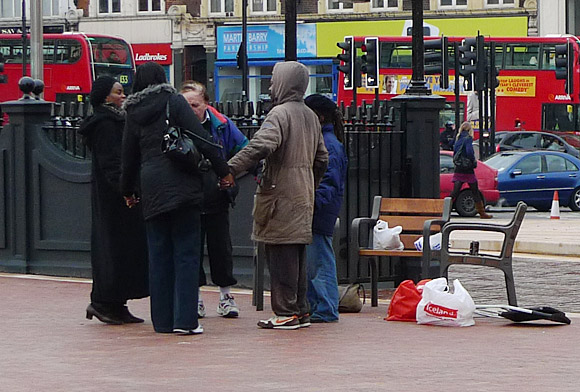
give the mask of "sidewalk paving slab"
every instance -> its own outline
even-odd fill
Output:
[[[144,324],[110,326],[84,318],[91,287],[88,281],[70,279],[63,281],[3,274],[0,278],[0,327],[2,339],[0,346],[0,389],[7,391],[260,391],[469,391],[579,391],[580,381],[577,377],[580,340],[580,319],[574,317],[570,326],[552,323],[532,324],[515,324],[503,319],[477,319],[475,327],[461,328],[421,326],[416,323],[384,322],[387,307],[383,301],[377,309],[366,305],[361,313],[341,315],[340,323],[315,324],[308,328],[292,331],[259,330],[256,326],[257,319],[269,317],[269,301],[266,297],[266,311],[256,312],[251,305],[251,297],[246,290],[234,292],[241,309],[240,319],[224,319],[215,315],[219,295],[215,290],[203,292],[209,316],[202,321],[206,332],[198,337],[155,334],[151,326],[147,299],[129,302],[133,314],[147,318]]]

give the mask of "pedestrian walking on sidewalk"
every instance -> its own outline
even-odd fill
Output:
[[[343,144],[343,118],[336,104],[328,98],[319,94],[312,94],[305,99],[305,104],[316,113],[322,126],[323,137],[329,156],[328,167],[319,186],[315,192],[315,202],[313,220],[313,243],[306,247],[308,284],[307,297],[311,308],[310,316],[311,322],[333,322],[339,320],[339,296],[336,269],[336,261],[332,244],[332,239],[335,225],[342,205],[347,166],[347,158]]]
[[[207,140],[211,137],[203,128],[188,103],[171,85],[167,84],[164,69],[158,64],[151,61],[139,66],[134,79],[133,92],[126,100],[127,119],[123,140],[121,188],[129,208],[137,201],[137,185],[140,181],[142,194],[141,198],[147,234],[150,265],[151,315],[155,331],[161,333],[174,333],[198,334],[203,332],[197,313],[200,253],[200,211],[203,198],[202,176],[197,172],[185,170],[160,151],[163,137],[168,127],[166,117],[171,125],[186,129]],[[220,155],[217,148],[193,138],[195,145],[212,164],[215,171],[227,187],[235,182],[225,161]]]
[[[92,217],[91,244],[91,262],[93,283],[91,294],[91,302],[86,311],[87,318],[91,319],[95,317],[106,324],[141,323],[143,319],[133,316],[126,306],[127,300],[147,297],[149,293],[148,284],[148,267],[146,235],[141,209],[138,204],[134,209],[127,209],[120,188],[121,160],[121,146],[125,121],[125,113],[121,106],[125,99],[123,86],[112,77],[102,76],[95,80],[89,97],[95,113],[82,122],[79,132],[91,153],[92,165],[91,195]]]
[[[202,174],[204,182],[204,197],[201,216],[201,229],[199,287],[208,284],[203,266],[204,246],[207,240],[207,246],[212,282],[220,287],[220,300],[217,309],[218,315],[228,318],[234,318],[239,316],[239,309],[231,292],[230,288],[238,283],[233,274],[233,266],[232,247],[230,234],[229,213],[230,204],[234,204],[235,198],[239,190],[237,185],[224,189],[219,188],[219,178],[213,169]],[[190,105],[204,128],[211,136],[213,142],[222,146],[220,153],[225,160],[229,159],[248,144],[248,140],[232,121],[216,109],[209,105],[209,97],[204,85],[195,81],[185,81],[180,92]],[[200,290],[198,300],[198,317],[204,318],[206,313]]]
[[[481,219],[489,219],[494,216],[486,213],[482,198],[478,188],[478,184],[474,169],[477,167],[477,160],[475,157],[473,147],[473,129],[471,123],[466,121],[462,123],[457,135],[454,145],[454,153],[453,157],[454,167],[454,173],[452,179],[454,186],[451,196],[454,204],[463,184],[467,182],[472,193],[476,209],[479,214]]]
[[[260,128],[248,145],[227,162],[234,175],[256,166],[261,159],[265,159],[262,176],[255,196],[253,216],[254,220],[252,239],[265,244],[265,257],[269,267],[271,282],[271,304],[275,316],[258,322],[259,328],[278,329],[295,329],[310,325],[308,313],[306,261],[305,248],[312,240],[312,219],[314,207],[314,193],[327,167],[328,153],[325,147],[320,124],[315,113],[304,104],[304,94],[310,81],[307,67],[297,62],[278,62],[273,69],[270,90],[273,106]]]

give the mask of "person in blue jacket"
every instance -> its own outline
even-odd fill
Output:
[[[233,262],[229,220],[229,207],[234,201],[239,189],[237,185],[220,191],[218,175],[211,169],[203,175],[204,185],[204,198],[201,218],[201,260],[203,260],[203,245],[207,240],[207,246],[212,282],[220,287],[220,300],[217,309],[218,315],[228,318],[234,318],[239,316],[239,309],[230,290],[237,282],[233,275]],[[211,136],[213,142],[222,146],[221,153],[223,159],[229,159],[248,144],[248,140],[230,119],[208,104],[209,98],[204,85],[196,81],[185,81],[181,89],[181,93],[188,102],[205,129]],[[198,317],[205,317],[206,312],[200,291],[198,306]],[[199,287],[208,284],[202,262],[200,265],[200,276]]]
[[[338,307],[339,299],[335,257],[332,242],[334,228],[342,205],[347,166],[347,158],[343,144],[343,136],[344,132],[342,116],[336,104],[328,98],[319,94],[312,94],[305,99],[306,105],[316,113],[321,123],[324,141],[329,154],[328,167],[320,184],[315,193],[315,203],[312,230],[313,234],[313,243],[307,246],[307,265],[308,285],[307,296],[311,309],[310,321],[314,323],[338,321],[339,317]]]

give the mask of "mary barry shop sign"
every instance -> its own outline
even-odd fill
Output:
[[[167,43],[168,44],[131,44],[134,53],[135,63],[137,66],[146,62],[153,61],[162,65],[172,65],[172,57],[171,44]]]

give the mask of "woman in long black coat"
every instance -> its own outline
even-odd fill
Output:
[[[80,131],[91,153],[92,161],[92,219],[91,258],[93,282],[91,301],[86,311],[86,317],[90,320],[94,316],[104,323],[111,324],[136,323],[144,320],[131,315],[126,305],[127,300],[147,297],[149,293],[148,286],[148,270],[147,247],[145,228],[140,206],[128,209],[120,191],[121,151],[125,114],[121,107],[125,97],[122,85],[113,78],[106,76],[95,80],[90,98],[95,113],[82,123]]]

